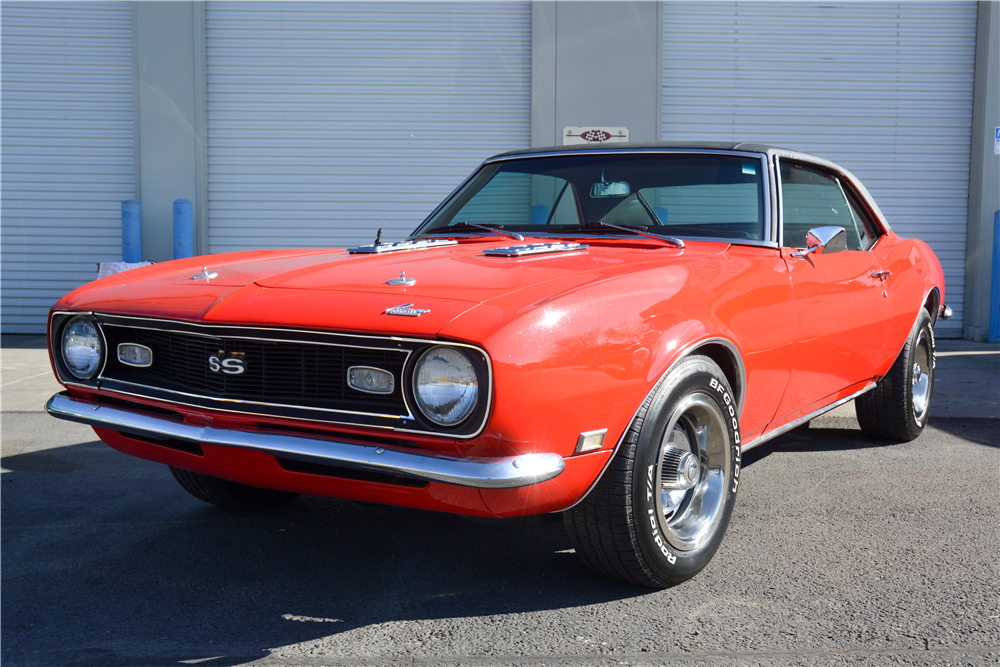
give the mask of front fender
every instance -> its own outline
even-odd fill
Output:
[[[891,311],[883,357],[875,370],[878,376],[884,375],[889,369],[907,340],[918,314],[934,289],[938,289],[938,303],[944,303],[945,289],[943,270],[933,250],[920,239],[902,239],[891,233],[879,250],[881,266],[893,272],[886,282],[886,291],[889,296]],[[937,313],[931,312],[932,319],[936,319]]]
[[[646,396],[670,365],[700,343],[709,339],[725,339],[746,368],[745,434],[764,427],[772,416],[787,380],[787,347],[794,344],[794,311],[788,273],[775,250],[741,248],[727,255],[668,262],[581,285],[535,286],[479,306],[452,321],[439,335],[479,343],[493,359],[495,385],[493,413],[482,436],[469,446],[471,455],[492,455],[549,452],[572,456],[581,432],[607,429],[603,449],[613,449]]]

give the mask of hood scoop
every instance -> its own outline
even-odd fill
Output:
[[[516,257],[531,255],[579,251],[587,249],[589,245],[572,242],[552,242],[548,243],[540,243],[524,244],[502,247],[490,248],[483,251],[483,255],[489,256]]]
[[[424,239],[420,240],[415,240],[360,246],[349,249],[349,254],[383,254],[387,253],[438,248],[446,246],[457,245],[457,241],[449,239]]]

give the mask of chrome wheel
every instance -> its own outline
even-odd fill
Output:
[[[736,396],[719,366],[709,357],[694,354],[677,361],[646,398],[604,474],[588,495],[577,505],[564,512],[564,522],[580,558],[595,572],[630,583],[661,589],[688,580],[707,566],[722,542],[733,511],[738,489],[741,456]]]
[[[670,545],[681,551],[690,551],[702,547],[714,534],[723,514],[732,467],[732,453],[728,426],[718,404],[709,396],[697,393],[688,396],[676,406],[670,417],[660,446],[655,488],[659,490],[657,512],[661,531]]]
[[[926,334],[922,329],[916,342],[910,379],[912,404],[914,418],[919,425],[923,424],[929,409],[931,385],[931,374],[933,370],[934,359],[930,341]]]

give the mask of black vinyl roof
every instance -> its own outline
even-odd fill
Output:
[[[742,151],[765,153],[769,154],[776,153],[790,154],[799,152],[763,143],[745,142],[678,141],[655,141],[653,142],[619,142],[582,144],[559,146],[538,147],[506,152],[492,157],[495,158],[552,153],[600,151],[666,149],[692,149]]]
[[[782,157],[805,161],[824,166],[847,175],[853,180],[857,181],[848,171],[836,164],[817,156],[768,144],[751,142],[674,141],[655,141],[653,142],[617,142],[538,147],[506,152],[488,158],[486,162],[544,155],[575,153],[605,153],[659,150],[703,150],[740,151],[764,154],[770,157],[777,155]]]

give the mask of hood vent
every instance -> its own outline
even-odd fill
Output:
[[[573,252],[587,249],[589,245],[577,243],[553,242],[549,243],[539,243],[508,246],[488,249],[483,251],[483,255],[490,256],[517,257],[531,255],[562,252]]]
[[[457,241],[449,239],[426,239],[420,240],[405,241],[372,245],[361,246],[349,249],[349,254],[380,254],[405,251],[418,250],[456,245]]]

